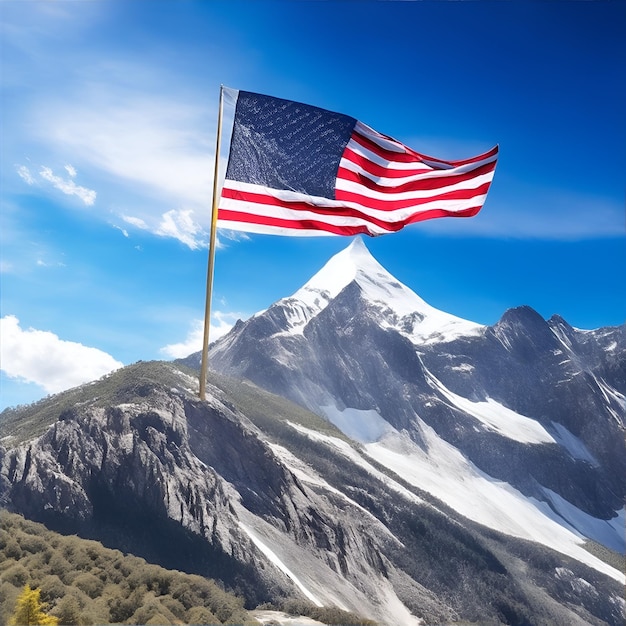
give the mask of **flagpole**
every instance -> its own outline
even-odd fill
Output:
[[[216,234],[218,210],[218,178],[220,151],[222,124],[223,94],[223,84],[220,89],[216,145],[214,170],[213,189],[209,252],[207,273],[206,294],[203,341],[199,386],[199,396],[201,400],[206,400],[206,381],[207,375],[210,320],[214,267]]]

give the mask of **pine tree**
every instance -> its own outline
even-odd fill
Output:
[[[27,584],[20,595],[18,596],[15,611],[9,622],[9,626],[57,626],[59,623],[59,619],[44,612],[44,605],[40,600],[40,588],[32,589]]]

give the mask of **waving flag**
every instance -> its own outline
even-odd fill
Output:
[[[236,104],[227,169],[218,209],[218,226],[234,230],[283,235],[379,235],[397,231],[414,222],[446,216],[463,217],[473,216],[482,208],[494,175],[498,153],[497,146],[484,154],[464,160],[448,161],[426,156],[348,116],[308,105],[244,91],[236,92]]]

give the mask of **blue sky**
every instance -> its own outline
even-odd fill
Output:
[[[482,213],[472,219],[441,219],[414,225],[397,234],[364,240],[374,257],[433,306],[479,323],[494,324],[507,308],[527,303],[547,318],[557,312],[576,327],[587,329],[626,322],[626,291],[622,285],[626,258],[625,174],[626,111],[626,2],[418,2],[181,0],[127,1],[0,0],[1,74],[0,216],[1,344],[0,407],[29,402],[135,361],[183,356],[198,349],[203,308],[219,84],[303,102],[350,115],[424,153],[460,160],[500,144],[499,165]],[[214,338],[235,322],[294,292],[333,255],[351,242],[343,238],[228,237],[219,232],[213,303]]]

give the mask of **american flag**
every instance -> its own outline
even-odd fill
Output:
[[[438,217],[470,217],[479,212],[484,203],[494,175],[498,153],[497,146],[485,153],[465,160],[446,161],[421,154],[349,116],[308,105],[244,91],[238,91],[226,174],[218,207],[218,226],[232,230],[283,235],[379,235],[397,231],[411,223]]]

